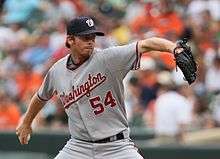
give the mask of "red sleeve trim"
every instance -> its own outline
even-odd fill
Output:
[[[131,69],[136,70],[140,68],[140,64],[141,54],[139,53],[138,46],[138,41],[136,44],[136,57],[135,61],[133,65],[133,68]]]
[[[41,97],[40,96],[37,92],[37,97],[42,101],[49,101],[46,99],[44,99]]]

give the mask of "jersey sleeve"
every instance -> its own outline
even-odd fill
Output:
[[[111,70],[118,70],[127,72],[130,70],[135,70],[139,68],[140,66],[140,58],[141,56],[139,52],[138,51],[138,42],[134,42],[132,43],[127,45],[112,47],[108,48],[103,50],[103,57],[105,62]]]
[[[53,78],[54,79],[52,70],[49,70],[44,79],[43,82],[40,87],[37,93],[39,99],[44,101],[48,101],[51,97],[52,98],[53,95],[55,91],[54,86],[54,82]]]

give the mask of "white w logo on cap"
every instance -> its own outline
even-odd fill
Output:
[[[94,21],[91,19],[87,19],[89,20],[86,20],[87,25],[90,27],[94,26]]]

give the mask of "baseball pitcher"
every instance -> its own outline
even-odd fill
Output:
[[[107,48],[102,50],[94,48],[96,36],[104,36],[104,32],[97,31],[93,20],[89,17],[82,16],[71,20],[67,26],[67,30],[66,45],[70,51],[68,55],[61,59],[52,66],[48,72],[40,88],[33,97],[21,123],[17,127],[16,132],[21,144],[28,144],[28,139],[32,131],[31,127],[32,121],[45,104],[54,95],[58,96],[62,102],[68,117],[69,127],[71,138],[59,153],[55,159],[140,159],[144,158],[138,152],[133,143],[129,138],[128,123],[126,115],[124,100],[124,90],[122,81],[129,71],[138,69],[140,65],[140,58],[142,53],[152,51],[164,51],[172,53],[174,49],[180,53],[184,50],[178,45],[165,39],[157,38],[151,38],[131,43],[127,45]]]

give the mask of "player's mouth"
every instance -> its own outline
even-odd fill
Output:
[[[93,49],[93,47],[85,47],[85,49],[89,50]]]

